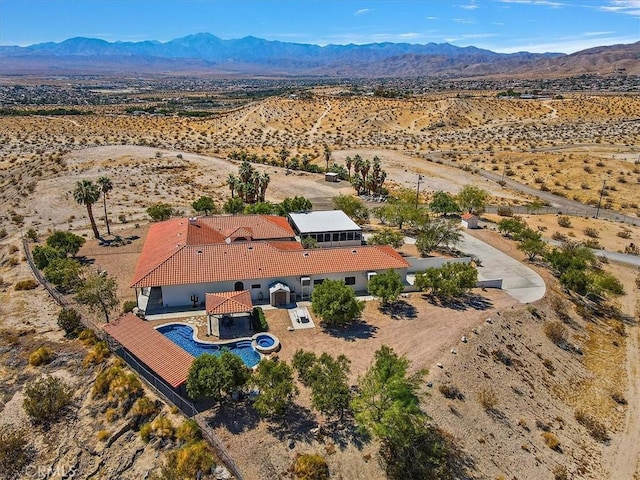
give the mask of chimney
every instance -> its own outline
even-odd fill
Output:
[[[189,217],[189,224],[192,225],[197,225],[197,217]]]

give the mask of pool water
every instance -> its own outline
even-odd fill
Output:
[[[270,336],[263,335],[259,335],[256,339],[257,344],[261,347],[266,348],[274,346],[275,342],[275,340]]]
[[[157,331],[161,333],[193,356],[197,357],[205,353],[213,354],[219,356],[225,348],[240,357],[249,368],[253,367],[259,363],[260,359],[260,355],[252,346],[251,339],[244,339],[229,343],[221,344],[213,344],[203,343],[195,341],[193,337],[194,331],[192,327],[188,325],[176,324],[168,324],[157,328]]]

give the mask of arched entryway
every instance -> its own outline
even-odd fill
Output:
[[[245,290],[243,282],[238,281],[238,282],[235,283],[234,288],[235,291],[241,291]]]

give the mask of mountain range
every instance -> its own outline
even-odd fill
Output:
[[[569,55],[558,53],[533,53],[523,52],[503,54],[475,47],[458,47],[447,43],[441,44],[376,43],[361,45],[317,45],[264,40],[251,36],[238,39],[224,40],[208,33],[200,33],[169,41],[113,42],[92,38],[75,37],[58,43],[50,42],[23,47],[15,46],[0,46],[0,62],[4,74],[72,74],[111,73],[210,74],[225,76],[332,76],[337,77],[467,76],[544,73],[563,76],[572,74],[625,72],[640,75],[640,43],[593,48]]]

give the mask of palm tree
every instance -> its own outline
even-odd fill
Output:
[[[106,202],[107,195],[109,191],[113,190],[113,185],[111,181],[108,177],[102,177],[98,178],[97,183],[100,188],[102,193],[103,201],[104,214],[107,230],[108,235],[111,235],[110,228],[107,211]]]
[[[329,162],[331,158],[331,151],[328,145],[326,144],[324,144],[324,157],[326,164],[326,169],[328,172],[329,168]]]
[[[281,161],[281,165],[283,168],[286,167],[286,163],[290,153],[284,146],[278,153],[279,156]]]
[[[100,238],[100,235],[96,225],[92,210],[92,205],[97,202],[100,197],[101,191],[97,185],[88,180],[83,180],[76,183],[76,187],[73,193],[74,198],[78,204],[83,204],[86,206],[88,215],[95,238]]]
[[[266,190],[270,182],[270,177],[268,173],[264,172],[259,181],[259,197],[258,201],[263,202],[265,201],[265,198]]]
[[[353,164],[353,159],[349,156],[347,156],[345,161],[347,170],[348,170],[348,180],[351,181],[351,171]]]
[[[228,177],[227,182],[230,189],[231,194],[231,198],[235,198],[235,192],[238,186],[238,178],[233,175],[234,174],[229,174]]]

